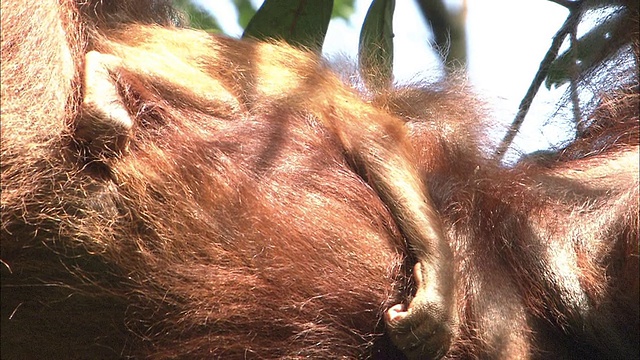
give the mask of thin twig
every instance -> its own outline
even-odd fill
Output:
[[[570,49],[571,53],[570,76],[570,95],[572,104],[574,120],[578,134],[583,133],[583,128],[581,120],[581,113],[578,92],[578,84],[579,71],[577,62],[578,56],[577,23],[577,22],[573,24],[570,33]]]
[[[580,11],[572,11],[563,25],[554,37],[550,47],[542,61],[536,74],[525,96],[521,102],[515,118],[495,153],[495,158],[500,161],[513,141],[520,128],[538,90],[544,80],[547,76],[551,63],[557,58],[558,52],[564,40],[574,24],[579,20],[580,15]]]

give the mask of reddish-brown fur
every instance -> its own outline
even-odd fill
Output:
[[[406,121],[407,136],[389,125],[390,136],[410,139],[429,192],[441,216],[453,254],[456,320],[449,358],[638,358],[638,89],[627,95],[610,95],[594,116],[594,129],[565,149],[556,161],[540,165],[528,161],[507,170],[481,157],[475,135],[466,130],[470,121],[479,117],[461,88],[399,90],[364,103],[335,79],[313,56],[279,46],[270,54],[256,54],[257,46],[216,37],[210,53],[215,59],[234,58],[228,64],[256,65],[266,57],[299,57],[294,73],[323,80],[313,98],[303,98],[277,74],[248,69],[245,73],[257,78],[234,77],[240,69],[221,66],[210,70],[222,81],[219,88],[180,87],[189,74],[172,73],[177,66],[146,75],[143,67],[149,55],[166,47],[203,53],[194,41],[208,36],[190,31],[127,24],[134,22],[168,25],[177,18],[168,7],[141,1],[89,3],[78,8],[73,1],[21,3],[2,1],[2,358],[109,358],[131,356],[157,358],[401,358],[384,333],[383,313],[395,302],[408,302],[413,291],[408,269],[415,260],[404,244],[396,213],[361,177],[369,170],[345,148],[344,130],[336,129],[319,115],[328,110],[351,118],[373,113]],[[84,55],[89,49],[131,58],[131,63],[117,70],[116,84],[135,123],[125,147],[101,151],[87,144],[76,128],[88,120],[82,111]],[[328,109],[324,100],[338,95],[350,98],[350,103]],[[276,88],[292,90],[270,92],[260,79],[275,79]],[[159,44],[144,48],[157,35]]]
[[[617,103],[619,111],[630,117],[621,143],[598,144],[599,148],[572,160],[565,159],[539,166],[525,162],[510,170],[497,168],[469,151],[467,146],[445,141],[436,162],[426,156],[422,166],[440,168],[430,178],[428,186],[448,229],[456,265],[458,309],[461,334],[450,353],[450,357],[509,358],[638,358],[638,161],[638,99]],[[416,145],[433,150],[433,142],[442,141],[424,135],[433,132],[433,126],[420,121],[409,121]],[[598,126],[621,129],[620,114],[612,118],[601,115]],[[584,143],[579,141],[563,150],[562,157],[584,151]]]

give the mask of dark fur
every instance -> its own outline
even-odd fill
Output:
[[[235,72],[219,74],[223,84],[218,94],[199,94],[133,68],[119,70],[116,82],[135,123],[126,149],[101,153],[78,136],[77,125],[82,123],[84,54],[90,49],[117,54],[123,43],[135,51],[154,33],[183,31],[171,46],[187,48],[203,34],[171,28],[181,19],[161,2],[96,2],[77,7],[75,2],[34,2],[26,6],[15,1],[2,1],[2,303],[2,358],[213,358],[394,358],[402,356],[384,335],[383,313],[390,305],[411,299],[410,266],[415,259],[405,247],[397,216],[363,179],[367,174],[344,145],[343,133],[316,115],[325,108],[322,100],[352,92],[336,81],[314,56],[283,47],[273,55],[299,57],[295,72],[324,80],[308,98],[282,84],[282,92],[262,93],[255,79],[241,78],[225,83]],[[440,214],[453,253],[456,320],[449,358],[638,358],[638,90],[609,95],[593,116],[593,129],[546,163],[526,162],[506,169],[484,159],[478,149],[482,136],[468,133],[469,123],[481,117],[461,88],[445,85],[439,90],[401,89],[372,100],[373,106],[356,100],[332,111],[356,118],[373,113],[405,120],[408,134],[388,134],[411,140],[417,168],[424,173],[428,191]],[[254,45],[214,37],[219,52],[236,64],[261,62]],[[132,23],[157,23],[165,29],[126,25]],[[220,65],[211,74],[230,69]]]

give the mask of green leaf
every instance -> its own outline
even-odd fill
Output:
[[[281,39],[295,46],[301,46],[320,53],[331,16],[333,0],[266,0],[249,23],[244,31],[243,38],[250,37],[262,40],[271,39]]]
[[[191,0],[174,0],[173,2],[176,7],[186,13],[189,19],[189,23],[192,27],[201,29],[209,31],[220,31],[220,27],[216,20],[207,12],[198,5],[193,3]]]
[[[250,0],[232,0],[238,12],[238,23],[242,28],[246,28],[252,17],[255,15],[256,11],[253,6]]]
[[[351,15],[355,12],[354,4],[354,0],[335,0],[332,13],[332,18],[334,17],[341,18],[347,21]]]
[[[390,87],[393,79],[393,33],[392,22],[395,5],[395,0],[374,0],[367,13],[360,35],[359,54],[359,70],[366,86],[373,91],[382,91]]]
[[[574,70],[581,74],[596,66],[602,62],[607,55],[611,53],[611,47],[621,46],[624,44],[610,44],[611,39],[621,39],[613,34],[620,30],[625,18],[619,14],[610,17],[605,21],[596,26],[583,36],[577,40],[576,44],[557,57],[550,65],[547,77],[545,81],[545,85],[549,90],[552,87],[560,87],[571,79],[571,75]],[[571,68],[574,66],[578,67],[575,69]],[[575,58],[576,64],[573,63]],[[574,51],[577,51],[574,56]]]

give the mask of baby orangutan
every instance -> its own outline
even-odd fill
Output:
[[[127,109],[124,104],[148,101],[143,93],[125,80],[129,74],[135,74],[147,90],[153,87],[162,98],[176,97],[194,109],[201,109],[228,121],[268,121],[274,123],[293,120],[287,117],[269,117],[272,112],[285,111],[327,129],[331,137],[336,139],[349,164],[363,176],[389,209],[407,242],[409,254],[415,263],[416,293],[408,306],[396,304],[387,311],[385,320],[393,341],[408,354],[416,352],[416,356],[440,357],[446,353],[452,334],[452,274],[451,255],[439,219],[415,165],[416,161],[403,121],[365,103],[314,57],[285,45],[233,40],[210,36],[189,30],[161,29],[145,26],[131,26],[107,33],[105,40],[85,57],[84,101],[74,137],[95,156],[90,161],[110,163],[105,158],[125,157],[136,150],[130,149],[129,138],[135,138],[135,133],[144,131],[137,123],[145,120],[131,118],[128,114],[141,114],[140,105]],[[137,101],[122,101],[118,86],[124,87]],[[200,47],[182,51],[190,42],[197,43]],[[249,62],[237,54],[252,54]],[[273,125],[284,128],[286,124]]]
[[[591,118],[591,128],[547,161],[525,160],[509,168],[484,158],[480,144],[486,122],[463,87],[453,84],[393,88],[381,94],[362,94],[340,80],[316,55],[284,44],[237,40],[175,26],[177,13],[164,1],[2,1],[2,120],[1,337],[3,358],[84,358],[289,359],[318,358],[427,359],[446,358],[533,359],[638,358],[638,99],[636,87],[606,94]]]

